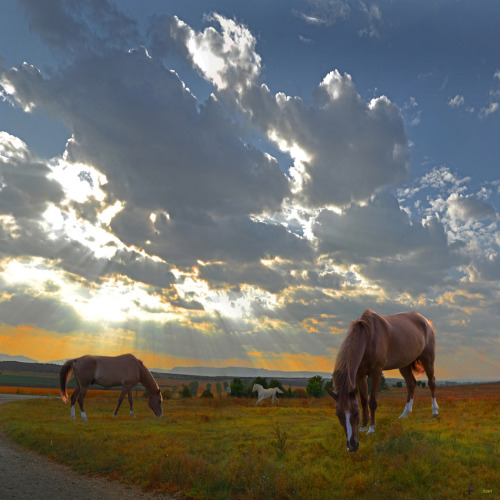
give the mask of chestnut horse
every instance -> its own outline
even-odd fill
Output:
[[[375,413],[377,406],[376,399],[383,371],[398,368],[406,381],[407,393],[407,400],[405,408],[400,418],[406,418],[412,409],[416,381],[415,376],[426,373],[432,398],[432,408],[433,416],[438,416],[438,407],[435,397],[434,361],[435,357],[435,336],[431,322],[416,312],[406,312],[385,316],[368,309],[361,316],[358,320],[353,321],[337,355],[333,376],[334,392],[327,388],[328,392],[336,402],[336,414],[346,434],[348,451],[357,451],[359,445],[358,432],[360,413],[356,395],[359,390],[363,416],[362,426],[359,430],[371,434],[375,432]],[[370,376],[372,385],[368,404],[368,391],[367,376]],[[368,429],[368,405],[370,409],[370,425]]]
[[[131,416],[135,417],[133,412],[132,391],[133,386],[140,382],[146,389],[149,395],[149,406],[157,417],[161,417],[163,413],[162,406],[162,396],[158,385],[150,372],[141,361],[131,354],[126,354],[115,357],[87,355],[66,361],[60,371],[60,390],[62,399],[65,403],[68,398],[66,388],[72,369],[76,380],[76,386],[71,398],[71,418],[75,421],[75,404],[78,397],[82,420],[88,422],[84,409],[83,402],[90,385],[95,383],[105,387],[123,386],[118,400],[118,404],[114,412],[115,417],[126,394],[128,394]]]

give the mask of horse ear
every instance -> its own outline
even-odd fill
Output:
[[[338,395],[328,387],[325,387],[326,390],[329,395],[336,401],[338,400]]]

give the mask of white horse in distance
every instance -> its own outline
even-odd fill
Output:
[[[260,403],[263,399],[272,398],[272,406],[275,400],[277,401],[279,406],[279,400],[277,396],[277,393],[283,394],[283,391],[277,387],[273,388],[264,389],[262,385],[258,384],[254,384],[252,392],[257,391],[258,395],[258,399],[257,400],[256,405]]]

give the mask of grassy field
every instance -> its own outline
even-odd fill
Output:
[[[136,419],[129,419],[126,403],[117,419],[112,417],[117,395],[108,392],[96,393],[85,405],[90,424],[70,421],[69,407],[57,399],[20,401],[0,407],[0,426],[16,442],[70,465],[82,473],[103,474],[156,491],[180,491],[188,498],[213,499],[239,498],[244,499],[279,498],[321,499],[344,498],[416,499],[439,498],[454,499],[468,497],[471,485],[475,497],[498,498],[500,492],[498,443],[500,384],[440,388],[438,394],[441,417],[432,419],[428,389],[418,388],[413,412],[408,420],[397,419],[404,406],[405,389],[395,389],[382,393],[379,399],[376,435],[361,436],[359,452],[347,454],[343,432],[334,414],[333,400],[281,400],[281,407],[255,407],[252,400],[227,398],[211,400],[170,400],[164,403],[165,419],[155,419],[142,398],[135,401]],[[50,389],[38,389],[39,393]]]

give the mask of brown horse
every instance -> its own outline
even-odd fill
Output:
[[[327,388],[327,392],[336,400],[336,413],[347,437],[347,447],[349,451],[357,451],[359,445],[358,434],[360,415],[356,392],[359,391],[363,415],[363,422],[359,432],[367,431],[368,419],[368,405],[370,409],[370,425],[367,434],[375,433],[375,411],[377,407],[376,398],[383,370],[399,369],[406,382],[407,390],[407,403],[400,418],[406,418],[412,410],[414,392],[416,383],[415,375],[427,374],[429,387],[431,392],[433,416],[438,416],[438,407],[435,397],[434,361],[435,357],[435,337],[432,323],[416,312],[407,312],[384,316],[367,309],[358,320],[353,321],[337,355],[333,376],[333,385],[336,393]],[[370,397],[368,402],[368,391],[367,376],[370,376],[372,384]]]
[[[158,385],[150,372],[141,361],[131,354],[126,354],[115,357],[87,355],[66,361],[60,371],[60,388],[62,400],[66,402],[68,398],[66,388],[72,369],[76,380],[76,386],[71,398],[71,418],[75,421],[75,411],[74,407],[77,399],[80,407],[82,420],[88,422],[84,409],[83,402],[90,385],[95,383],[105,387],[122,386],[122,391],[119,397],[117,406],[114,412],[115,417],[126,394],[128,394],[131,416],[135,417],[133,412],[132,391],[133,386],[140,382],[147,389],[149,396],[149,406],[157,417],[161,417],[163,413],[162,406],[162,396]]]

